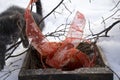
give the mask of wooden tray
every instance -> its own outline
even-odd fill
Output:
[[[18,75],[19,80],[113,80],[113,73],[106,67],[105,67],[104,63],[106,63],[106,59],[103,53],[102,54],[102,50],[96,46],[97,50],[97,54],[98,54],[97,58],[99,61],[98,66],[96,66],[92,68],[81,68],[71,71],[62,71],[58,69],[48,68],[44,69],[36,67],[35,65],[39,65],[40,67],[40,63],[41,64],[39,60],[36,59],[39,57],[36,57],[37,53],[36,55],[37,51],[33,50],[32,51],[28,51],[28,52],[24,61],[21,69],[19,73],[19,77]]]

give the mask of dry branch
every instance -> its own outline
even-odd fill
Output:
[[[120,23],[120,20],[119,20],[115,22],[107,28],[102,31],[98,33],[93,35],[94,36],[98,35],[96,36],[98,36],[102,34],[103,33],[105,33],[105,35],[103,36],[108,37],[108,33],[116,24]]]
[[[62,4],[64,0],[60,0],[62,1],[50,12],[44,17],[43,17],[39,23],[39,24],[50,15]]]

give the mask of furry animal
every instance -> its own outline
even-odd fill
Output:
[[[22,41],[24,47],[27,47],[29,45],[25,32],[25,22],[24,15],[25,9],[21,8],[17,6],[12,6],[10,7],[6,10],[0,14],[0,69],[3,69],[3,67],[5,64],[5,57],[6,47],[7,45],[15,43],[20,37]],[[39,23],[42,18],[42,12],[41,3],[37,2],[36,5],[37,9],[37,13],[32,12],[33,18],[34,16],[35,21],[41,30],[43,30],[44,26],[44,22],[43,21],[40,25]],[[40,5],[37,5],[38,4]]]

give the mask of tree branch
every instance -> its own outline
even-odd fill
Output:
[[[60,0],[62,1],[50,12],[44,17],[43,17],[39,23],[39,24],[46,18],[50,15],[53,13],[51,12],[53,12],[62,4],[64,0]]]
[[[120,23],[120,20],[119,20],[115,22],[110,26],[102,31],[98,33],[93,35],[93,36],[98,35],[99,35],[105,32],[105,37],[108,37],[108,35],[107,35],[110,30],[117,24]]]

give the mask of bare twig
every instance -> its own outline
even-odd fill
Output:
[[[63,13],[63,8],[61,12],[55,11],[53,13],[56,19],[56,14],[54,13],[61,14]]]
[[[44,17],[43,17],[39,23],[39,24],[46,18],[50,15],[53,13],[51,12],[53,12],[62,4],[64,0],[60,0],[62,1],[50,12]]]
[[[111,9],[111,11],[115,9],[120,3],[120,1],[118,1],[116,5]]]
[[[111,15],[105,19],[103,19],[105,20],[100,23],[102,23],[107,20],[113,16],[119,11],[120,11],[120,9],[119,9],[116,11]]]
[[[93,36],[93,33],[90,27],[90,21],[88,21],[89,26],[89,30]]]
[[[97,41],[100,37],[109,37],[108,34],[108,33],[116,24],[120,23],[120,20],[119,20],[115,22],[107,28],[106,28],[98,33],[94,34],[90,28],[90,27],[89,25],[89,29],[91,33],[91,35],[88,35],[86,38],[90,39],[88,40],[93,40],[93,38],[96,43]],[[101,34],[106,33],[103,35]]]
[[[14,49],[10,52],[12,53],[8,53],[10,54],[4,59],[6,60],[11,57],[11,56],[13,53],[17,48],[20,44],[21,43],[17,44],[18,45],[14,46]]]
[[[21,58],[12,62],[8,65],[9,67],[19,61],[22,60]]]
[[[6,80],[14,71],[21,69],[22,68],[18,68],[11,70],[7,72],[1,76],[0,75],[0,79],[3,78],[2,80]]]
[[[67,29],[67,25],[71,25],[67,23],[68,19],[72,13],[69,13],[71,14],[67,17],[66,22],[65,24],[62,24],[56,28],[56,30],[50,33],[48,33],[45,35],[46,37],[49,36],[56,38],[57,37],[60,41],[60,38],[58,37],[65,36],[65,34],[68,28]],[[58,29],[60,28],[62,27],[60,26],[66,26],[62,29]]]
[[[107,65],[105,66],[110,69],[112,72],[113,73],[116,75],[119,80],[120,80],[120,78],[118,74],[111,68]]]
[[[66,10],[72,14],[72,13],[67,7],[64,3],[62,3]]]
[[[106,24],[104,18],[105,17],[102,17],[104,26],[104,28],[106,28]]]
[[[108,37],[107,33],[117,24],[120,23],[120,20],[119,20],[115,22],[110,26],[102,31],[98,33],[93,35],[93,36],[98,35],[99,35],[105,32],[105,35],[103,36]]]
[[[21,55],[27,52],[29,49],[28,49],[23,52],[16,55],[12,55],[9,57],[16,57]]]
[[[63,29],[59,29],[61,30],[56,30],[50,33],[48,33],[45,35],[46,37],[49,36],[55,37],[59,37],[65,34],[61,34],[65,32],[65,30]]]
[[[20,41],[14,44],[9,48],[5,51],[7,52],[12,49],[17,45],[18,45],[23,41]]]
[[[66,32],[68,21],[69,17],[70,17],[72,13],[71,11],[66,20],[65,30]],[[65,32],[64,33],[65,35]]]

